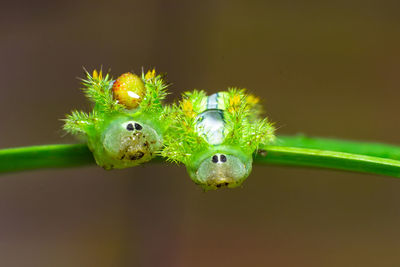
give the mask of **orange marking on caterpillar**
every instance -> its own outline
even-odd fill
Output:
[[[112,88],[114,99],[118,100],[119,103],[123,105],[128,109],[133,109],[138,107],[144,96],[146,90],[143,82],[141,78],[134,74],[128,72],[121,75],[114,83]]]

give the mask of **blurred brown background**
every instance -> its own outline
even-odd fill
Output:
[[[400,5],[398,1],[357,0],[341,1],[133,1],[129,2],[49,1],[1,1],[0,20],[0,75],[1,79],[0,116],[0,147],[75,142],[74,138],[63,134],[60,119],[73,108],[90,110],[76,77],[83,77],[82,65],[91,70],[102,65],[116,76],[127,71],[141,72],[141,68],[156,67],[159,72],[167,72],[171,88],[170,102],[183,91],[195,88],[207,90],[211,93],[233,86],[245,87],[262,98],[269,117],[278,124],[280,134],[306,133],[311,135],[400,144],[399,108],[400,86]],[[47,170],[5,175],[0,178],[0,266],[301,266],[400,266],[400,180],[379,176],[320,170],[263,166],[255,166],[252,174],[241,189],[205,193],[191,182],[183,167],[154,165],[107,172],[97,167],[62,170]]]

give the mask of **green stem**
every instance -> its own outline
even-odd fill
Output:
[[[257,156],[255,162],[260,164],[264,163],[291,166],[300,166],[335,169],[359,172],[378,174],[396,177],[400,177],[400,161],[391,159],[376,157],[333,151],[329,151],[313,149],[277,146],[266,146],[267,156]]]
[[[279,136],[276,145],[278,146],[293,147],[314,149],[331,151],[344,152],[352,154],[356,154],[386,158],[400,160],[400,147],[398,146],[384,144],[371,142],[364,142],[343,140],[324,138],[311,138],[301,134],[293,136]]]
[[[300,166],[335,169],[368,173],[386,175],[396,177],[400,177],[400,147],[376,143],[359,142],[320,138],[311,138],[299,135],[300,136],[280,136],[276,144],[262,147],[267,153],[261,153],[255,157],[255,164],[272,164],[290,166]],[[63,168],[90,165],[94,164],[94,159],[85,144],[76,144],[74,145],[50,145],[26,147],[6,149],[0,150],[0,173],[49,168]]]
[[[19,171],[50,168],[64,168],[82,166],[94,164],[93,156],[85,144],[75,144],[71,145],[65,144],[49,145],[14,148],[0,150],[0,173],[14,172]]]
[[[267,152],[265,156],[260,154],[256,156],[255,162],[262,164],[270,164],[290,166],[299,166],[323,168],[378,174],[396,177],[400,177],[400,147],[396,146],[376,143],[350,141],[322,138],[312,138],[301,135],[295,136],[280,136],[275,145],[261,147]]]

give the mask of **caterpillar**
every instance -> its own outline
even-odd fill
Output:
[[[164,137],[164,148],[161,154],[170,161],[184,164],[192,180],[206,190],[217,189],[223,187],[233,188],[241,185],[251,172],[252,166],[252,155],[258,148],[260,144],[267,144],[273,142],[275,138],[273,124],[266,119],[260,119],[261,107],[258,103],[259,99],[255,96],[246,94],[244,89],[233,88],[209,96],[203,91],[197,91],[187,92],[183,94],[182,100],[170,107],[169,125],[171,125]]]
[[[149,71],[146,74],[142,73],[141,77],[131,73],[124,73],[114,81],[109,74],[103,76],[102,71],[98,72],[94,70],[92,76],[86,70],[86,79],[82,80],[84,93],[90,101],[94,103],[94,109],[88,113],[81,111],[74,111],[64,119],[65,123],[63,128],[66,132],[83,137],[87,141],[88,147],[92,151],[97,164],[105,169],[125,168],[137,165],[149,161],[158,154],[162,147],[162,138],[167,126],[162,119],[165,115],[162,102],[166,95],[166,85],[161,75],[156,75],[155,70]]]

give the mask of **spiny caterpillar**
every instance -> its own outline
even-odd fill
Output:
[[[107,169],[131,167],[151,160],[162,149],[162,137],[167,125],[161,121],[165,115],[162,101],[166,96],[166,85],[160,75],[156,75],[154,70],[148,72],[140,77],[131,73],[123,74],[114,82],[107,73],[104,77],[101,72],[94,71],[92,75],[86,72],[87,78],[83,80],[83,90],[90,101],[94,103],[93,112],[87,113],[80,111],[74,111],[65,118],[64,130],[72,134],[83,136],[87,141],[88,147],[92,151],[97,164]]]
[[[204,91],[185,92],[181,101],[169,108],[172,115],[168,116],[170,127],[164,137],[164,148],[161,154],[171,161],[185,164],[191,178],[195,183],[201,185],[205,190],[216,189],[225,186],[232,188],[240,186],[250,173],[252,168],[252,155],[258,148],[260,144],[267,144],[273,142],[275,138],[273,125],[266,119],[260,119],[261,108],[256,97],[246,94],[244,89],[228,89],[230,90],[207,96]]]

